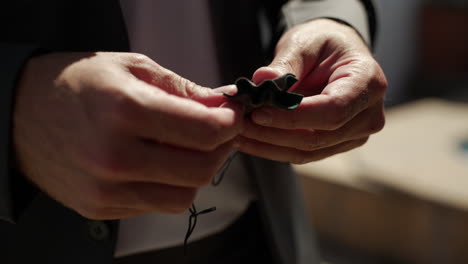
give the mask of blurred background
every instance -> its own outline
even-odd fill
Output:
[[[387,106],[393,106],[411,100],[423,97],[434,96],[448,97],[455,100],[461,92],[467,100],[468,68],[468,0],[380,0],[379,16],[380,20],[378,40],[376,48],[376,57],[383,67],[389,80],[390,85],[387,97]]]
[[[373,136],[364,147],[322,161],[294,167],[302,178],[307,207],[316,231],[323,258],[330,263],[342,264],[367,263],[401,264],[406,263],[427,264],[468,263],[468,0],[380,0],[380,21],[376,57],[384,69],[389,82],[389,89],[386,97],[387,123],[383,131]]]

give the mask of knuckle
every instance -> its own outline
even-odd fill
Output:
[[[297,67],[297,66],[292,60],[285,58],[280,60],[279,60],[275,62],[277,68],[283,69],[288,72],[294,71]]]
[[[332,31],[334,32],[329,32],[328,36],[329,36],[330,41],[332,41],[336,43],[338,43],[339,46],[341,46],[345,44],[350,40],[345,32],[337,31]]]
[[[185,97],[189,98],[193,98],[197,97],[198,93],[198,85],[191,81],[179,76],[177,76],[177,79],[179,83],[180,87],[181,87]]]
[[[376,133],[380,131],[384,128],[385,124],[385,117],[383,113],[376,118],[375,118],[370,122],[369,127],[369,131],[371,134]]]
[[[154,82],[162,89],[171,94],[175,94],[182,97],[188,97],[185,90],[185,84],[186,80],[180,76],[168,70],[161,70],[158,75],[157,78]]]
[[[305,152],[299,151],[294,151],[291,157],[290,163],[300,165],[308,163],[307,154],[306,156]]]
[[[369,139],[369,137],[365,137],[365,138],[357,140],[356,145],[357,143],[357,147],[364,146],[362,145],[366,144]]]
[[[370,83],[370,87],[375,90],[377,94],[385,94],[386,91],[388,87],[388,82],[384,73],[380,65],[374,60],[371,67],[374,71],[371,71],[372,77]]]
[[[168,72],[159,76],[160,80],[160,83],[164,85],[164,87],[168,87],[167,89],[177,89],[182,81],[182,77],[179,76],[173,73],[170,73]]]
[[[139,79],[148,83],[154,83],[157,76],[155,73],[159,71],[162,68],[158,64],[148,57],[146,55],[134,53],[130,53],[127,58],[126,65],[129,71],[135,76]]]
[[[131,64],[137,66],[143,65],[147,65],[153,62],[149,57],[143,54],[137,53],[128,53],[129,57],[128,58]]]

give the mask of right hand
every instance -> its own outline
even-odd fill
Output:
[[[197,188],[207,185],[233,149],[233,140],[242,130],[242,108],[228,103],[221,92],[199,86],[162,67],[143,55],[126,53],[53,53],[30,59],[23,71],[18,85],[14,116],[14,145],[19,168],[32,182],[54,199],[89,219],[115,219],[140,215],[150,212],[179,213],[188,208],[194,200]],[[234,87],[224,87],[224,91]]]

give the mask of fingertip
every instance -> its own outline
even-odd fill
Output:
[[[212,89],[216,93],[232,95],[236,94],[238,89],[237,89],[236,85],[232,84],[231,85],[227,85]]]
[[[256,84],[258,84],[266,80],[269,80],[277,78],[285,74],[280,70],[276,68],[268,66],[265,66],[258,69],[257,69],[252,78],[252,81]]]
[[[227,99],[228,98],[224,95],[227,94],[234,94],[237,92],[237,88],[233,85],[225,85],[227,86],[223,86],[216,88],[206,88],[205,93],[203,96],[193,96],[190,98],[208,107],[219,107],[225,104]]]

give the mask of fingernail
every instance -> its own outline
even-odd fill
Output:
[[[265,110],[259,110],[252,113],[252,120],[256,123],[260,125],[268,125],[272,123],[272,117],[271,113]]]
[[[237,87],[234,85],[225,85],[227,86],[223,86],[213,89],[214,92],[219,93],[233,95],[236,93],[237,93]]]
[[[266,80],[274,79],[282,75],[282,74],[278,69],[270,67],[271,66],[265,66],[260,68],[254,73],[253,78],[254,83],[258,84]]]

